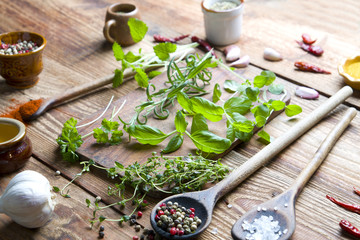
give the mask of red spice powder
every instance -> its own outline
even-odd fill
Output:
[[[16,105],[16,106],[9,109],[9,112],[6,113],[1,115],[0,116],[1,117],[13,118],[23,122],[25,121],[23,120],[27,118],[37,111],[41,104],[43,100],[41,99],[36,99],[38,100],[33,100],[25,103],[23,104]]]

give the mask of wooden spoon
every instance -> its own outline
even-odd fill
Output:
[[[158,203],[153,209],[150,216],[150,222],[155,231],[162,237],[174,239],[188,239],[196,237],[208,227],[211,221],[213,209],[217,201],[224,195],[238,185],[258,169],[269,161],[287,146],[298,138],[318,122],[332,110],[352,94],[352,90],[351,87],[345,86],[323,104],[316,109],[305,118],[293,126],[290,130],[274,140],[274,141],[265,147],[259,152],[239,167],[235,169],[223,180],[213,187],[206,190],[175,195],[167,198]],[[202,223],[195,232],[190,234],[179,236],[178,235],[172,236],[157,225],[155,218],[157,210],[161,203],[170,201],[175,202],[187,208],[195,208],[195,213],[202,221]]]
[[[258,219],[262,216],[272,216],[274,221],[278,221],[278,225],[280,226],[280,233],[279,240],[288,239],[290,238],[295,230],[295,202],[305,185],[324,160],[329,152],[343,132],[358,112],[353,108],[349,108],[342,119],[340,121],[327,136],[315,154],[312,160],[308,163],[306,167],[300,174],[293,185],[286,191],[274,198],[264,203],[260,204],[242,216],[234,225],[231,232],[232,236],[235,240],[243,240],[248,239],[251,235],[246,226],[254,222],[254,219]],[[248,238],[245,237],[249,234]]]

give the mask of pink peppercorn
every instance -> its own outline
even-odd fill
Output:
[[[184,230],[179,230],[178,233],[179,237],[180,236],[184,235]]]
[[[173,226],[170,230],[170,235],[173,235],[171,236],[176,235],[176,228],[174,227]]]
[[[139,237],[137,236],[133,236],[133,240],[139,240]]]
[[[138,217],[142,217],[143,213],[140,211],[138,211],[137,214]]]
[[[159,216],[164,215],[164,211],[160,210],[159,209],[158,214]]]
[[[190,219],[191,218],[194,218],[196,216],[193,214],[189,214]]]
[[[160,220],[160,216],[158,214],[157,216],[156,214],[155,219],[156,222]]]
[[[161,207],[163,207],[167,205],[165,203],[161,203],[160,206]]]
[[[175,209],[171,209],[170,212],[171,215],[176,213],[176,210]]]
[[[190,209],[194,214],[195,210],[194,208],[190,208]]]

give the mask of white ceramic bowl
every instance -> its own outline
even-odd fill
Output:
[[[222,10],[216,11],[211,9],[211,7],[214,3],[223,1],[225,0],[203,0],[201,4],[202,10],[204,14],[204,19],[206,35],[208,41],[214,45],[228,45],[237,42],[240,38],[242,26],[242,19],[244,4],[239,0],[227,0],[225,1],[237,3],[237,7],[227,10]]]

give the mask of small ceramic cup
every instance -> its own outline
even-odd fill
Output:
[[[203,0],[201,4],[202,9],[204,16],[204,20],[206,36],[207,40],[214,45],[222,46],[227,45],[234,43],[238,41],[240,37],[242,28],[242,19],[244,4],[239,0]],[[237,6],[234,8],[226,10],[215,10],[211,9],[213,5],[218,2],[231,2],[236,4]]]
[[[25,125],[21,122],[15,119],[7,118],[0,118],[0,174],[9,173],[15,171],[20,168],[24,166],[31,156],[32,152],[32,145],[29,138],[26,135],[26,129]]]
[[[127,23],[130,18],[135,18],[140,19],[140,15],[138,9],[134,4],[124,3],[117,3],[110,6],[107,10],[103,32],[104,36],[108,41],[112,43],[116,41],[118,43],[122,46],[127,46],[135,43],[134,42],[130,34],[130,30]]]
[[[43,69],[42,53],[46,45],[46,39],[41,35],[36,33],[30,32],[18,31],[20,32],[13,32],[5,33],[0,35],[0,43],[13,44],[18,43],[18,41],[32,41],[37,44],[39,48],[33,51],[26,53],[11,55],[6,55],[0,54],[0,75],[5,79],[7,84],[14,88],[21,89],[29,88],[35,85],[39,80],[38,76]]]

